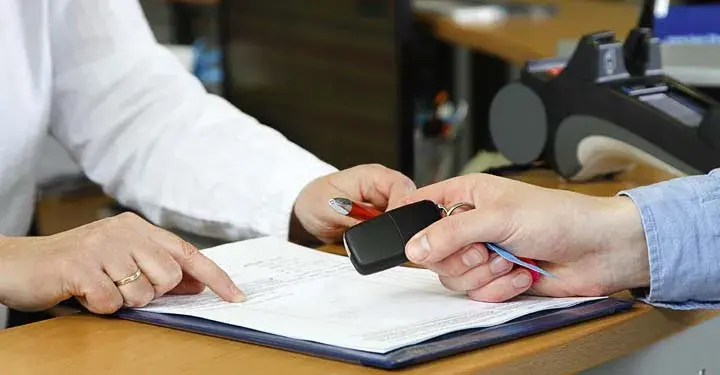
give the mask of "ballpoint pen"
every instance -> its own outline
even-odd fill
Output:
[[[358,204],[347,198],[334,198],[329,201],[330,206],[338,213],[342,215],[351,217],[358,220],[368,220],[382,214],[383,213],[373,207],[369,207]]]
[[[329,201],[331,208],[341,215],[348,216],[360,220],[369,220],[383,213],[374,208],[361,205],[346,198],[334,198]],[[483,244],[489,249],[510,262],[521,266],[527,269],[531,274],[533,282],[539,280],[541,274],[550,277],[554,277],[553,275],[542,269],[537,266],[535,261],[531,259],[517,257],[495,244],[490,243]]]

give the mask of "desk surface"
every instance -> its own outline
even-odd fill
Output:
[[[313,374],[325,373],[340,374],[374,374],[382,371],[251,345],[132,322],[89,316],[76,315],[63,317],[0,332],[0,366],[3,374],[57,374],[90,375],[101,374],[134,375],[154,373],[193,374],[280,373]],[[710,311],[669,311],[638,303],[631,311],[583,323],[400,371],[406,373],[441,374],[564,374],[577,372],[628,354],[690,326],[717,315]],[[543,186],[560,188],[596,195],[612,195],[618,190],[667,179],[667,175],[648,168],[641,168],[611,181],[577,184],[567,184],[550,171],[532,171],[515,178]],[[322,250],[343,254],[340,248],[329,246]]]
[[[382,371],[251,345],[131,322],[90,316],[68,316],[6,331],[0,334],[0,366],[3,374],[133,375],[163,373],[179,375],[192,374],[221,374],[256,373],[279,374],[374,374]],[[633,311],[569,327],[420,366],[400,372],[445,375],[464,374],[565,374],[580,371],[608,360],[622,356],[709,317],[709,312],[682,313],[661,311],[639,304]]]
[[[612,1],[568,0],[519,0],[524,2],[537,3],[555,3],[559,9],[555,17],[545,20],[513,19],[490,25],[459,24],[448,18],[423,13],[418,15],[433,24],[437,37],[450,43],[464,46],[498,56],[511,63],[522,64],[528,60],[556,56],[558,41],[566,39],[577,39],[584,34],[605,30],[614,31],[618,39],[624,40],[630,29],[636,25],[640,9],[634,5]]]

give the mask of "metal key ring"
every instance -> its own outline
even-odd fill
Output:
[[[444,212],[446,217],[451,215],[455,209],[465,206],[469,207],[469,209],[473,209],[475,208],[473,204],[466,202],[461,202],[453,205],[448,208],[447,208],[440,204],[438,204],[438,207]]]

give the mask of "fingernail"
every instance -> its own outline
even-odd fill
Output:
[[[531,282],[531,277],[525,273],[524,272],[514,277],[511,282],[514,288],[521,289],[522,289],[528,286]]]
[[[512,265],[510,262],[503,258],[498,256],[491,263],[490,268],[492,272],[496,274],[500,274],[505,272],[510,269]]]
[[[407,252],[408,258],[412,261],[419,262],[425,259],[428,255],[430,251],[430,246],[426,236],[424,235],[418,240],[413,241],[408,245]]]
[[[234,284],[232,284],[231,289],[231,291],[233,295],[233,302],[243,302],[247,299],[245,294]]]
[[[480,251],[474,248],[472,248],[465,252],[462,256],[462,260],[464,264],[468,267],[474,267],[479,265],[485,262],[484,256]]]

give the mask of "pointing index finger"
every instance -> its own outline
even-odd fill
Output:
[[[242,302],[247,298],[239,289],[225,271],[199,251],[192,245],[186,242],[182,241],[182,248],[179,254],[175,251],[173,255],[180,265],[182,269],[197,280],[208,286],[212,291],[225,300],[229,302]]]
[[[239,289],[225,271],[199,251],[196,247],[177,236],[160,228],[158,228],[139,218],[130,220],[132,227],[168,251],[173,258],[180,266],[184,274],[188,274],[198,281],[206,285],[216,294],[223,299],[229,302],[242,302],[247,298]]]

